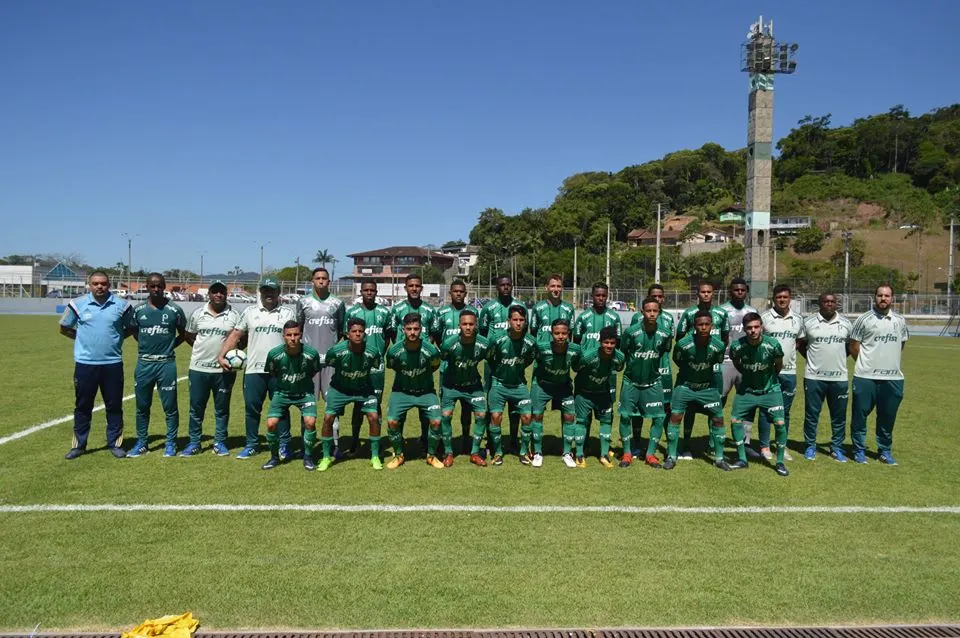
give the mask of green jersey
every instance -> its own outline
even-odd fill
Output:
[[[175,359],[174,349],[179,331],[183,331],[186,326],[186,318],[182,309],[175,302],[168,301],[162,306],[157,308],[146,302],[137,305],[129,316],[130,323],[129,327],[135,329],[138,346],[138,359],[144,361],[165,361]]]
[[[675,334],[675,319],[672,313],[662,309],[657,318],[658,329],[665,331],[671,336]],[[670,375],[672,371],[670,360],[670,351],[663,354],[660,360],[660,375]],[[643,314],[639,312],[634,314],[631,322],[631,326],[643,321]]]
[[[584,356],[600,348],[599,335],[601,329],[610,326],[614,326],[619,340],[622,330],[622,324],[618,313],[609,308],[604,309],[603,313],[599,313],[592,307],[579,314],[573,324],[572,336],[575,342],[579,343]]]
[[[512,338],[510,332],[502,335],[492,342],[488,359],[492,368],[492,379],[504,386],[510,387],[525,386],[527,382],[525,370],[531,365],[537,355],[537,344],[527,333],[516,339]]]
[[[420,316],[422,329],[421,336],[421,340],[428,341],[430,337],[430,332],[433,325],[436,310],[420,298],[418,306],[414,306],[408,298],[391,307],[391,328],[394,341],[398,343],[402,343],[404,339],[403,330],[403,318],[408,314],[412,313]]]
[[[430,328],[430,332],[437,344],[442,344],[449,338],[453,336],[459,336],[460,332],[459,327],[459,319],[461,311],[468,306],[465,304],[463,308],[457,309],[451,304],[446,304],[439,309],[434,315],[432,324]]]
[[[624,369],[625,361],[624,354],[616,349],[609,359],[602,358],[599,348],[589,353],[584,353],[577,365],[572,366],[576,372],[575,385],[575,393],[580,394],[611,394],[610,376]]]
[[[529,315],[529,331],[539,345],[550,344],[552,340],[552,323],[558,319],[565,319],[572,327],[574,320],[575,310],[572,304],[561,300],[559,304],[555,305],[550,300],[542,300],[535,304]]]
[[[508,314],[509,308],[520,304],[511,297],[504,303],[498,298],[487,302],[482,308],[479,314],[479,322],[478,326],[480,334],[486,337],[492,345],[501,335],[507,334],[508,330]]]
[[[373,309],[368,309],[362,302],[346,309],[342,333],[347,334],[347,321],[352,318],[359,318],[365,321],[366,348],[381,357],[386,353],[387,343],[385,333],[388,333],[392,326],[391,321],[391,312],[383,306],[375,304]]]
[[[710,335],[718,338],[726,344],[728,341],[730,330],[729,318],[726,312],[721,308],[717,306],[711,306],[709,310],[713,318],[713,326]],[[699,310],[699,306],[695,305],[683,311],[677,323],[676,334],[676,339],[678,343],[690,333],[693,333],[695,315]]]
[[[223,343],[239,321],[239,314],[228,303],[220,313],[214,311],[210,305],[205,303],[194,311],[188,320],[185,328],[186,332],[196,335],[193,343],[189,370],[219,374],[223,372],[218,360],[218,355]]]
[[[901,367],[902,348],[909,338],[908,328],[903,316],[890,310],[884,315],[872,309],[855,319],[850,334],[850,340],[860,342],[860,351],[854,367],[854,376],[867,379],[883,380],[903,380],[904,376]]]
[[[267,356],[264,368],[265,373],[276,378],[276,390],[288,395],[312,395],[314,391],[313,377],[322,367],[319,353],[311,345],[301,343],[301,352],[293,356],[287,352],[285,343],[270,350]]]
[[[620,348],[625,357],[625,377],[636,385],[649,385],[659,380],[661,375],[661,361],[664,356],[669,356],[672,346],[672,333],[663,329],[658,322],[651,333],[647,332],[642,322],[632,325],[626,330],[621,340]]]
[[[284,345],[283,334],[283,327],[289,320],[296,320],[296,311],[289,306],[279,305],[272,310],[268,310],[259,303],[245,309],[241,314],[235,329],[247,334],[247,353],[248,357],[244,369],[246,374],[263,373],[269,352],[277,346]]]
[[[395,375],[392,389],[399,392],[418,395],[434,392],[433,372],[439,367],[440,353],[438,349],[428,342],[421,340],[420,347],[414,350],[410,350],[405,347],[405,341],[401,340],[390,347],[387,352],[386,359],[386,366],[394,371]]]
[[[462,343],[460,335],[456,334],[447,338],[440,347],[442,362],[440,377],[442,386],[449,388],[469,388],[482,386],[482,378],[478,368],[479,364],[487,359],[489,352],[489,343],[485,338],[477,336],[474,343],[470,344]]]
[[[746,336],[742,337],[730,345],[730,357],[736,367],[741,374],[741,381],[737,388],[738,394],[746,392],[757,394],[763,394],[774,389],[779,389],[778,374],[775,365],[777,359],[782,359],[784,355],[783,349],[777,340],[767,335],[761,335],[761,341],[756,345],[750,344]]]
[[[706,346],[699,346],[696,342],[695,335],[691,333],[678,340],[673,352],[673,360],[678,366],[676,385],[685,385],[695,390],[713,387],[715,382],[714,367],[723,363],[725,348],[725,344],[718,336],[711,337]]]
[[[333,375],[329,385],[344,394],[353,395],[368,395],[373,394],[373,387],[370,376],[371,370],[379,368],[380,362],[380,356],[367,345],[361,353],[357,354],[351,350],[349,341],[344,340],[336,344],[327,351],[324,365],[333,369]]]
[[[534,371],[534,378],[538,385],[545,386],[567,386],[570,382],[570,372],[580,361],[582,352],[579,345],[567,342],[566,351],[561,354],[555,353],[551,342],[539,343]]]

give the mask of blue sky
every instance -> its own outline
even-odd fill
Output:
[[[0,3],[0,72],[5,93],[0,105],[0,217],[0,253],[74,253],[99,266],[127,260],[124,232],[133,234],[134,269],[198,268],[202,251],[207,273],[234,267],[257,271],[263,242],[266,266],[283,267],[324,247],[342,259],[347,253],[397,244],[426,244],[467,237],[481,209],[498,206],[509,213],[550,204],[563,177],[582,170],[616,170],[711,141],[732,149],[745,145],[747,77],[738,71],[739,45],[757,14],[774,17],[777,38],[800,43],[798,74],[777,80],[775,137],[780,138],[802,115],[832,113],[836,125],[904,103],[915,115],[960,100],[955,75],[960,65],[960,4],[952,0],[912,3],[891,1],[795,2],[490,1],[470,3],[435,0],[343,2],[218,0],[157,2],[8,0]]]

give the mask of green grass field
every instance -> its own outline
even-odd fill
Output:
[[[159,615],[192,610],[206,629],[275,628],[555,627],[750,625],[951,622],[960,621],[960,515],[953,513],[709,513],[365,511],[359,512],[154,511],[14,512],[8,506],[43,504],[306,504],[660,506],[960,506],[960,451],[955,382],[960,342],[935,338],[914,338],[905,353],[906,395],[894,437],[898,466],[837,464],[824,455],[811,464],[798,453],[803,401],[800,391],[793,409],[791,477],[779,478],[769,466],[755,464],[745,472],[721,474],[701,458],[667,473],[641,466],[605,471],[594,458],[586,469],[568,470],[552,455],[539,471],[509,459],[501,468],[476,468],[462,458],[443,472],[424,465],[414,442],[409,448],[414,460],[396,471],[373,472],[364,460],[341,462],[325,473],[306,473],[298,462],[265,473],[258,468],[263,456],[247,462],[205,454],[190,459],[161,457],[162,413],[156,400],[151,426],[153,452],[142,459],[117,460],[102,450],[69,463],[61,459],[70,444],[72,423],[65,422],[0,446],[0,568],[0,630],[118,630]],[[0,316],[0,438],[72,413],[72,343],[57,335],[55,317]],[[230,447],[241,447],[243,405],[239,390],[233,400]],[[547,447],[557,453],[559,420],[547,416]],[[132,393],[134,342],[127,342],[126,394]],[[103,445],[105,420],[97,412],[90,447]],[[181,433],[186,436],[187,395],[185,381],[180,388]],[[128,436],[133,430],[134,402],[124,403]],[[178,362],[184,376],[190,352],[183,345]],[[829,439],[825,414],[820,427],[822,444]],[[703,441],[706,429],[701,418],[694,433]],[[416,436],[416,420],[411,418],[407,436]],[[212,433],[212,405],[204,429]]]

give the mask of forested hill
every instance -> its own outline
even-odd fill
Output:
[[[775,160],[772,212],[775,216],[800,214],[816,216],[828,230],[827,217],[835,228],[869,223],[875,228],[909,225],[933,232],[956,205],[960,168],[960,103],[914,117],[901,106],[853,122],[848,126],[833,126],[829,115],[804,118],[777,144],[778,156]],[[695,215],[704,222],[718,219],[720,211],[729,206],[738,206],[744,197],[746,174],[746,149],[730,151],[709,142],[696,150],[683,150],[615,172],[585,172],[565,178],[554,201],[548,208],[526,209],[512,216],[495,207],[484,210],[469,235],[469,242],[481,246],[481,273],[503,270],[504,256],[516,255],[517,274],[530,282],[535,254],[539,274],[551,270],[563,271],[569,280],[573,242],[580,244],[586,272],[597,265],[588,255],[600,255],[605,249],[607,223],[611,223],[615,251],[614,277],[622,287],[642,279],[649,282],[653,266],[644,249],[626,249],[627,234],[634,229],[653,228],[658,201],[669,213]],[[666,277],[681,280],[696,276],[723,277],[743,267],[732,251],[726,258],[701,256],[688,258],[715,263],[692,265],[673,253],[665,256]],[[872,215],[862,219],[850,213],[861,203],[871,204]]]

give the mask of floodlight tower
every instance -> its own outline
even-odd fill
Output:
[[[761,307],[769,300],[769,249],[773,243],[770,239],[770,212],[771,208],[773,100],[774,74],[793,74],[796,69],[795,53],[799,47],[796,43],[779,42],[774,39],[772,19],[765,24],[762,17],[750,27],[747,41],[741,45],[741,71],[749,73],[748,126],[747,139],[748,147],[745,217],[745,276],[749,283],[752,306]]]

